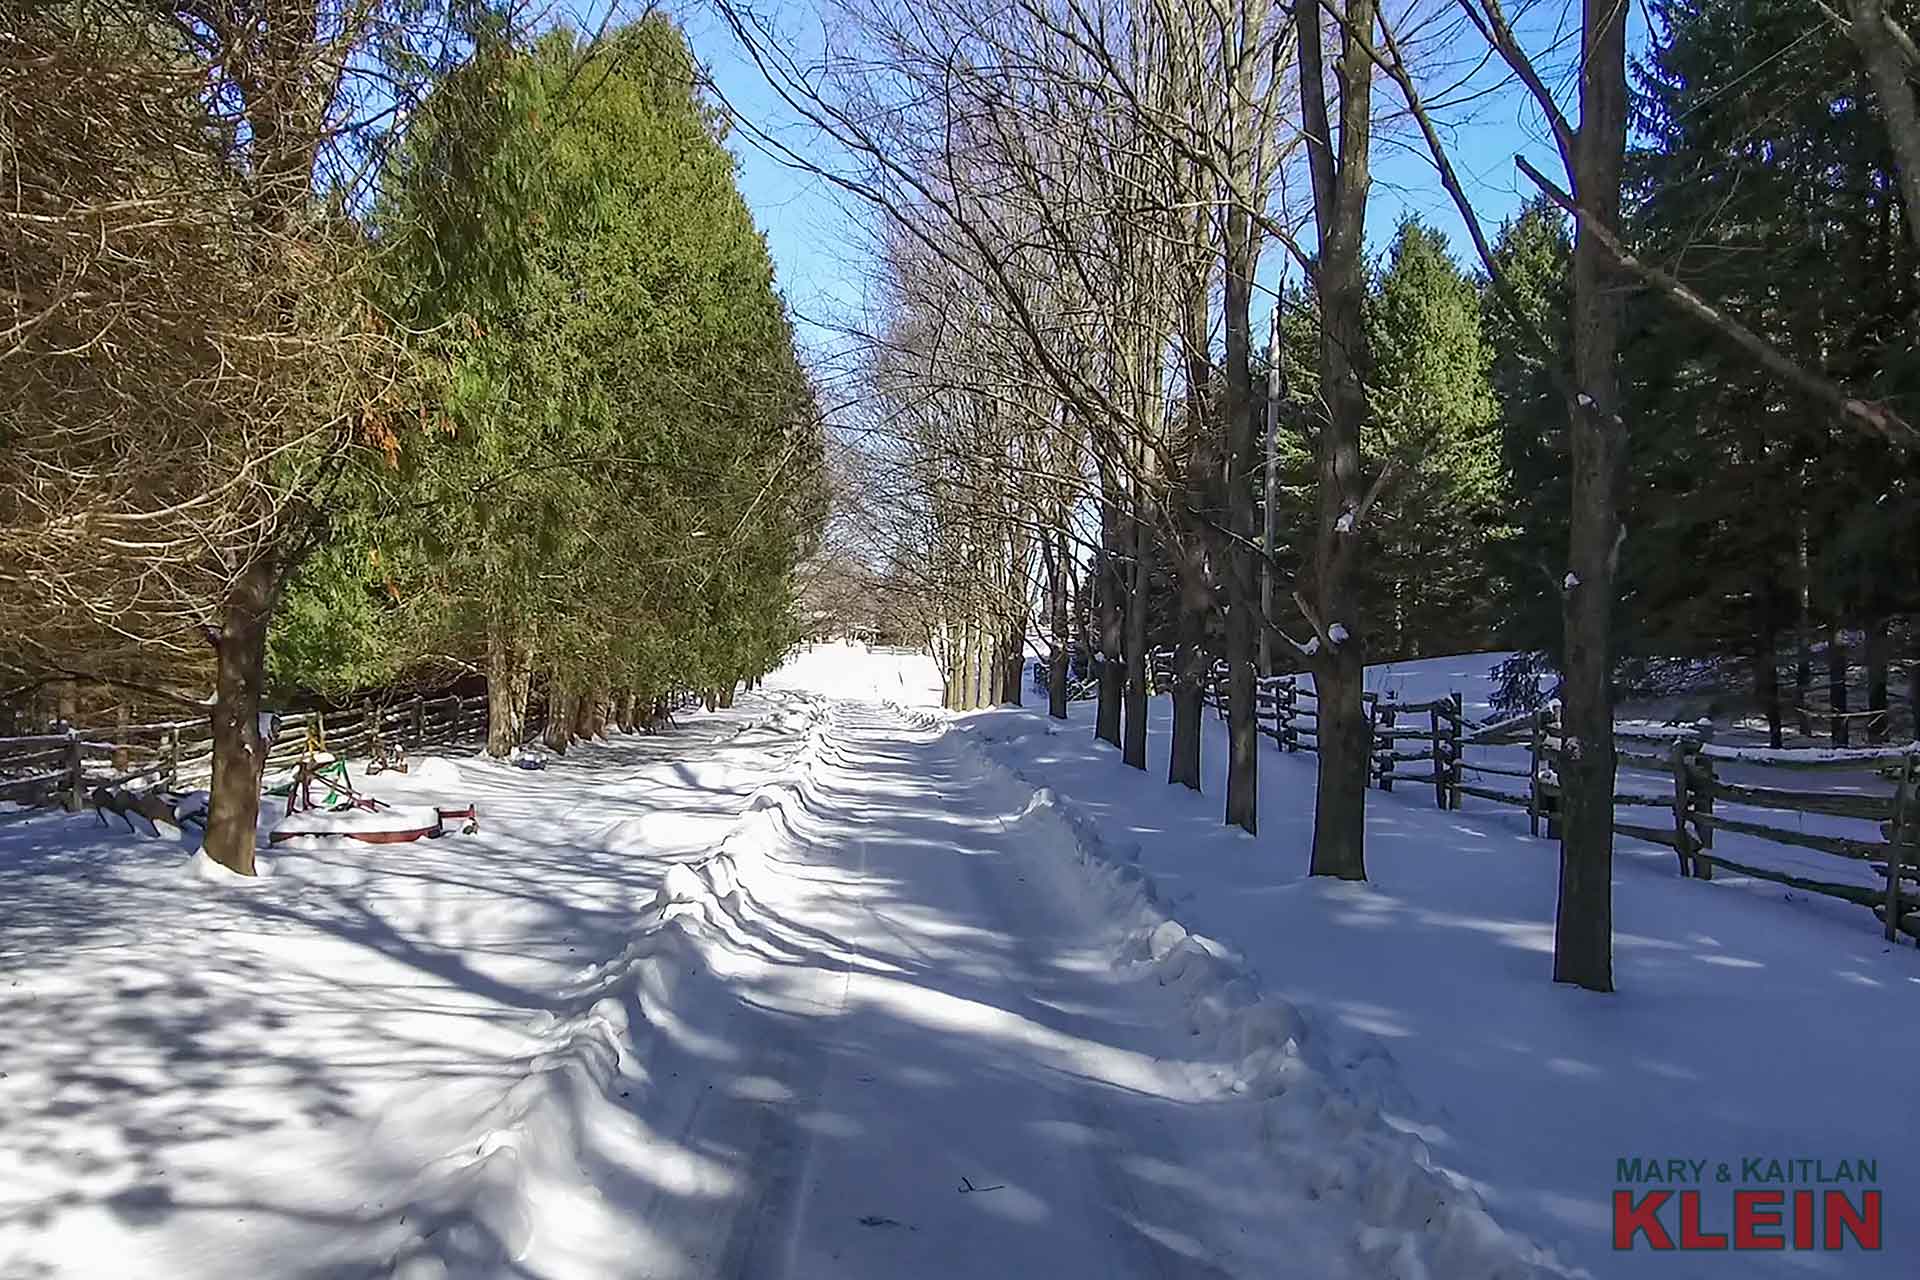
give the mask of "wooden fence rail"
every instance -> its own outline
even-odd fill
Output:
[[[1920,883],[1920,745],[1844,750],[1775,750],[1717,744],[1710,722],[1684,726],[1620,726],[1615,735],[1617,769],[1624,775],[1661,778],[1659,790],[1615,790],[1615,832],[1673,849],[1680,875],[1709,880],[1716,868],[1868,907],[1881,921],[1888,940],[1902,932],[1920,941],[1920,892],[1903,886]],[[1554,706],[1475,727],[1467,723],[1459,693],[1427,701],[1406,701],[1370,692],[1363,695],[1372,737],[1368,785],[1391,793],[1397,782],[1431,786],[1439,809],[1458,809],[1463,795],[1526,810],[1533,837],[1560,838],[1560,763],[1566,747]],[[1317,701],[1310,684],[1290,675],[1259,678],[1256,687],[1256,724],[1284,752],[1317,750]],[[1884,889],[1801,875],[1730,859],[1714,847],[1718,831],[1867,864]],[[1801,831],[1757,818],[1727,814],[1721,804],[1878,822],[1882,840]],[[1798,782],[1811,773],[1877,771],[1895,782],[1890,796],[1823,791]],[[1207,672],[1201,699],[1223,719],[1227,716],[1226,665],[1216,662]],[[1172,652],[1158,649],[1149,655],[1150,693],[1170,693],[1176,680]],[[1722,775],[1730,765],[1784,774],[1779,783],[1732,782]],[[1618,811],[1667,810],[1668,821],[1630,821]]]
[[[205,785],[212,774],[211,722],[203,718],[141,724],[77,727],[53,734],[0,739],[0,799],[33,808],[56,802],[72,812],[84,808],[89,789],[145,782],[171,791]],[[270,775],[290,769],[308,748],[310,736],[337,757],[370,756],[383,750],[413,752],[453,747],[477,747],[485,741],[488,725],[487,697],[482,695],[367,700],[335,711],[301,711],[278,717],[263,772]],[[530,708],[526,729],[529,742],[544,728],[544,708]],[[695,696],[681,690],[667,700],[676,711],[692,704]]]
[[[143,725],[77,727],[60,734],[0,739],[0,798],[31,806],[57,802],[72,811],[85,806],[85,793],[92,788],[146,782],[172,791],[204,784],[211,776],[212,747],[210,722],[202,718]],[[265,772],[271,774],[290,768],[307,748],[311,733],[336,756],[370,755],[382,749],[412,751],[477,744],[485,737],[487,708],[485,694],[466,697],[413,698],[385,704],[369,702],[331,712],[298,712],[279,717],[267,753]],[[61,761],[58,770],[33,767],[55,755]]]

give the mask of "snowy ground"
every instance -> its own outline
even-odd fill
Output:
[[[1617,995],[1597,998],[1548,983],[1557,867],[1554,844],[1527,838],[1525,813],[1469,799],[1466,812],[1438,812],[1429,786],[1368,793],[1369,885],[1353,886],[1307,880],[1315,758],[1263,749],[1259,838],[1220,828],[1225,729],[1208,715],[1206,797],[1163,787],[1170,708],[1163,698],[1154,703],[1148,775],[1132,772],[1091,735],[1092,704],[1075,704],[1070,726],[1046,720],[1043,707],[963,716],[955,732],[1029,784],[1055,790],[1076,820],[1099,833],[1113,862],[1138,868],[1172,916],[1242,958],[1266,1000],[1291,1008],[1312,1028],[1370,1037],[1391,1065],[1381,1072],[1402,1093],[1384,1105],[1393,1125],[1422,1138],[1425,1159],[1474,1187],[1498,1222],[1597,1276],[1913,1275],[1920,1271],[1920,1169],[1911,1152],[1920,1117],[1910,1066],[1920,1049],[1920,957],[1911,946],[1889,949],[1865,910],[1730,876],[1710,884],[1678,878],[1671,852],[1622,839],[1615,883]],[[1882,1253],[1613,1253],[1609,1213],[1618,1157],[1683,1157],[1716,1163],[1778,1152],[1823,1159],[1876,1158],[1891,1225]],[[1374,675],[1411,700],[1461,690],[1470,710],[1485,694],[1482,658],[1407,664]]]
[[[719,714],[689,714],[675,731],[578,749],[540,773],[467,758],[374,786],[397,801],[476,800],[481,834],[384,848],[330,841],[272,855],[272,878],[246,886],[187,875],[184,847],[52,815],[0,824],[0,1276],[281,1277],[1302,1277],[1594,1275],[1913,1275],[1912,1088],[1920,964],[1859,925],[1626,860],[1619,879],[1621,995],[1591,998],[1546,983],[1553,858],[1499,821],[1371,795],[1373,886],[1319,886],[1303,881],[1311,759],[1269,757],[1259,840],[1220,830],[1215,802],[1141,781],[1081,725],[1055,727],[1033,709],[944,718],[927,660],[822,645]],[[1604,1219],[1617,1155],[1734,1159],[1749,1154],[1878,1158],[1891,1221],[1883,1255],[1613,1255]]]
[[[588,967],[643,937],[665,953],[677,945],[648,907],[669,867],[706,853],[729,831],[758,785],[778,778],[802,743],[813,713],[796,700],[692,719],[675,734],[580,750],[542,774],[464,758],[372,784],[393,799],[477,801],[482,833],[380,848],[347,842],[268,854],[273,876],[258,884],[208,883],[186,872],[186,846],[55,814],[0,825],[0,1275],[18,1277],[366,1275],[440,1251],[469,1261],[528,1244],[531,1219],[553,1213],[566,1228],[537,1234],[544,1258],[571,1256],[575,1274],[614,1274],[591,1263],[592,1251],[613,1240],[587,1168],[620,1159],[669,1183],[701,1177],[703,1158],[659,1142],[603,1096],[619,1009],[600,1009]],[[623,990],[630,1011],[640,999],[638,977]],[[452,1274],[489,1274],[487,1266],[454,1264]]]

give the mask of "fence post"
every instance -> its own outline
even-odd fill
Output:
[[[67,795],[63,804],[68,813],[79,813],[84,807],[82,754],[80,730],[70,727],[67,731],[66,766],[68,774]]]
[[[1374,735],[1375,763],[1380,789],[1384,792],[1391,792],[1393,788],[1394,750],[1393,730],[1397,719],[1397,705],[1388,701],[1375,720]],[[1382,738],[1382,727],[1386,733]]]
[[[1432,762],[1436,807],[1443,811],[1448,808],[1447,783],[1448,776],[1444,760],[1444,739],[1442,733],[1442,716],[1439,703],[1435,702],[1429,708],[1430,732],[1430,754]]]
[[[412,713],[412,727],[413,745],[416,751],[425,747],[425,711],[424,696],[416,694],[413,700]]]
[[[1543,787],[1543,805],[1545,812],[1545,835],[1548,840],[1561,840],[1560,805],[1560,783],[1557,766],[1549,764],[1549,769],[1552,780]],[[1557,731],[1564,732],[1556,707],[1548,707],[1546,725],[1550,735]],[[1558,758],[1543,738],[1543,756],[1549,760]]]
[[[1897,941],[1899,926],[1904,909],[1901,902],[1901,882],[1907,847],[1920,833],[1920,795],[1916,795],[1916,769],[1920,762],[1920,743],[1905,757],[1901,781],[1895,794],[1894,813],[1887,831],[1890,841],[1887,870],[1888,885],[1885,906],[1885,938],[1890,943]]]
[[[1696,874],[1694,861],[1691,856],[1693,847],[1688,822],[1692,805],[1689,793],[1689,758],[1691,754],[1691,738],[1681,736],[1671,743],[1669,753],[1673,784],[1672,806],[1675,848],[1680,874],[1684,877]]]
[[[1448,746],[1449,754],[1449,809],[1456,811],[1461,807],[1461,787],[1463,780],[1463,755],[1464,711],[1462,694],[1457,691],[1450,694],[1451,709]]]
[[[164,777],[167,790],[177,790],[179,757],[178,742],[178,729],[169,728],[165,733],[163,750],[164,754]]]
[[[364,721],[367,737],[365,748],[368,758],[377,758],[380,726],[377,713],[370,697],[364,701]]]
[[[1530,827],[1530,835],[1536,838],[1540,836],[1540,772],[1542,755],[1544,707],[1534,710],[1530,728],[1530,758],[1528,800],[1528,812]]]
[[[1711,758],[1703,749],[1714,740],[1714,729],[1711,721],[1702,718],[1696,726],[1698,740],[1693,751],[1697,776],[1693,783],[1693,813],[1711,815],[1714,811],[1714,791],[1715,775]],[[1694,824],[1694,839],[1696,852],[1713,849],[1713,828],[1710,824],[1696,820]],[[1696,857],[1694,866],[1697,878],[1712,879],[1712,864],[1703,858]]]
[[[113,771],[117,774],[127,772],[130,768],[130,754],[127,729],[131,723],[130,710],[125,701],[121,700],[117,705],[115,714],[116,736],[112,760]]]
[[[1531,739],[1530,802],[1529,808],[1530,828],[1533,835],[1540,836],[1541,822],[1545,823],[1545,839],[1556,840],[1560,838],[1558,814],[1557,775],[1550,762],[1551,752],[1546,741],[1548,731],[1555,723],[1552,707],[1542,707],[1535,712]],[[1552,774],[1553,781],[1547,781],[1542,771]]]

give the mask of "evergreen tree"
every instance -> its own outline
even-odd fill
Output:
[[[717,115],[698,97],[692,60],[677,29],[656,16],[590,44],[561,29],[526,47],[499,36],[439,86],[387,180],[375,219],[390,271],[382,300],[414,334],[442,389],[424,445],[389,458],[363,557],[334,557],[302,590],[350,607],[322,613],[336,628],[343,612],[380,628],[410,617],[439,619],[440,644],[414,642],[401,652],[440,652],[488,670],[497,752],[515,746],[537,667],[545,676],[551,741],[598,730],[680,685],[724,690],[771,667],[791,640],[792,569],[810,550],[823,514],[820,427],[763,241],[738,193]],[[349,646],[314,629],[286,652],[328,654]]]
[[[1513,535],[1491,549],[1490,561],[1503,587],[1499,641],[1509,648],[1558,654],[1562,631],[1557,566],[1564,563],[1568,538],[1566,515],[1570,501],[1565,402],[1553,370],[1567,368],[1572,241],[1562,216],[1543,198],[1530,202],[1501,226],[1492,250],[1522,315],[1518,319],[1488,282],[1481,282],[1481,307],[1492,391],[1497,404],[1501,459],[1510,479],[1507,523]],[[1551,350],[1540,352],[1535,335],[1543,335]]]
[[[1489,378],[1490,357],[1476,288],[1450,255],[1444,235],[1409,216],[1401,221],[1369,296],[1375,423],[1364,439],[1368,452],[1393,465],[1396,474],[1368,520],[1376,540],[1377,572],[1370,595],[1376,633],[1390,638],[1390,654],[1405,657],[1484,648],[1497,617],[1500,591],[1491,588],[1491,552],[1510,535],[1504,511],[1507,490],[1496,404]]]
[[[1917,254],[1903,231],[1899,189],[1885,131],[1850,43],[1836,26],[1806,23],[1804,12],[1780,0],[1713,0],[1705,5],[1658,4],[1653,11],[1661,36],[1641,72],[1646,147],[1635,157],[1637,235],[1682,279],[1727,306],[1783,350],[1856,392],[1912,413],[1920,383]],[[1772,681],[1780,632],[1815,621],[1838,642],[1843,626],[1867,630],[1870,663],[1885,672],[1887,618],[1915,603],[1911,558],[1898,552],[1918,535],[1914,463],[1837,429],[1709,332],[1672,311],[1648,306],[1637,354],[1633,415],[1642,421],[1642,537],[1634,555],[1639,615],[1662,619],[1655,645],[1665,651],[1749,652],[1778,737],[1782,720]]]

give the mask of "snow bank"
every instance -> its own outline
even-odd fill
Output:
[[[428,756],[409,761],[409,770],[403,777],[410,784],[421,787],[458,788],[465,784],[459,766],[452,761],[441,757]]]
[[[1916,744],[1884,747],[1850,748],[1789,748],[1743,747],[1724,744],[1707,744],[1702,753],[1715,759],[1792,765],[1798,763],[1859,763],[1866,764],[1899,762],[1920,749]]]
[[[334,809],[312,808],[286,815],[273,828],[274,837],[368,836],[432,829],[439,821],[438,811],[430,806],[388,805],[376,810],[353,807]]]
[[[1230,947],[1182,926],[1154,879],[1138,865],[1138,846],[1108,844],[1092,821],[1049,787],[1036,788],[970,739],[955,734],[984,770],[1003,779],[1024,801],[1012,822],[1077,871],[1097,909],[1113,925],[1113,959],[1122,969],[1145,973],[1179,994],[1189,1030],[1214,1065],[1214,1083],[1222,1093],[1259,1102],[1261,1145],[1296,1192],[1306,1200],[1342,1202],[1355,1227],[1350,1246],[1362,1272],[1402,1280],[1485,1280],[1581,1274],[1550,1253],[1498,1224],[1467,1180],[1437,1165],[1427,1144],[1399,1119],[1417,1110],[1383,1041],[1263,992],[1257,975]],[[1368,886],[1335,883],[1312,888],[1334,899],[1365,899]],[[937,718],[922,713],[918,722],[932,726]]]
[[[524,1072],[481,1117],[476,1138],[424,1169],[398,1219],[407,1229],[388,1249],[393,1280],[432,1280],[509,1272],[533,1245],[543,1194],[578,1181],[593,1132],[615,1120],[622,1083],[638,1086],[645,1078],[633,1068],[654,1028],[670,1019],[680,974],[701,962],[697,950],[681,930],[656,926],[610,962],[586,970],[562,1013],[541,1015],[540,1048],[524,1062]]]
[[[392,1280],[444,1280],[448,1277],[509,1273],[533,1246],[543,1204],[556,1190],[579,1184],[595,1142],[639,1104],[621,1100],[654,1086],[646,1069],[650,1047],[663,1029],[681,1026],[695,996],[686,990],[689,980],[709,975],[704,942],[732,940],[754,910],[748,882],[793,833],[790,807],[810,783],[811,770],[821,755],[831,720],[809,699],[795,712],[778,718],[785,725],[808,724],[809,731],[773,781],[757,789],[723,839],[706,856],[669,867],[637,932],[620,951],[580,970],[554,1010],[537,1016],[534,1032],[539,1049],[524,1061],[524,1071],[481,1116],[473,1137],[424,1171],[400,1220],[407,1228],[384,1250]],[[686,1171],[656,1170],[666,1180],[684,1177]]]
[[[200,846],[182,866],[187,879],[229,887],[248,887],[256,885],[270,877],[272,873],[271,863],[256,855],[254,877],[243,876],[209,857]]]

